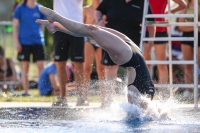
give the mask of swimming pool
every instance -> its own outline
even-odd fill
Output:
[[[169,107],[167,111],[169,117],[159,117],[151,111],[141,113],[141,110],[133,106],[126,104],[116,104],[109,109],[89,108],[82,109],[70,108],[61,109],[57,108],[9,108],[0,110],[0,133],[64,133],[121,133],[138,132],[147,133],[186,133],[191,132],[196,133],[200,132],[200,111],[188,106],[173,105],[173,108]],[[127,117],[127,112],[125,112],[129,109],[134,110],[135,118],[131,119]]]

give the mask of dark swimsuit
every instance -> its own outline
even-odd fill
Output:
[[[133,42],[129,41],[130,42],[125,42],[130,45],[133,52],[132,59],[131,57],[130,61],[122,65],[119,65],[126,68],[127,67],[133,67],[135,69],[136,73],[136,77],[134,82],[128,85],[128,86],[133,85],[141,92],[139,93],[146,94],[144,93],[149,94],[153,96],[155,92],[154,87],[154,85],[150,77],[149,71],[148,71],[146,63],[143,57],[141,52]]]
[[[4,75],[4,73],[6,77],[9,77],[13,75],[12,70],[9,63],[9,59],[6,59],[7,67],[7,68],[8,69],[4,70],[0,68],[0,75]]]

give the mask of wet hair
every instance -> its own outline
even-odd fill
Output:
[[[27,4],[27,0],[24,0],[23,3],[24,5]]]
[[[0,56],[5,56],[5,54],[4,50],[2,46],[0,46]]]

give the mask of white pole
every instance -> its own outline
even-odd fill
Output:
[[[144,8],[143,15],[142,24],[142,28],[140,42],[140,49],[143,53],[143,47],[144,41],[143,43],[143,38],[145,38],[146,34],[146,18],[145,17],[148,13],[148,1],[146,0],[144,0]]]
[[[194,108],[197,109],[198,107],[198,68],[199,70],[198,65],[198,9],[199,3],[198,5],[198,0],[194,0],[194,23],[195,21],[194,30],[194,39],[195,37],[194,42],[194,62],[195,60],[194,67]]]
[[[193,18],[194,16],[194,14],[149,14],[144,17],[146,18],[156,18],[154,17],[161,18],[165,17],[170,18]]]
[[[146,64],[194,64],[195,63],[194,60],[190,60],[184,61],[186,60],[178,61],[174,60],[170,61],[162,61],[154,60],[148,61],[147,59]]]
[[[149,25],[158,26],[167,27],[171,25],[182,26],[194,26],[195,23],[193,22],[147,22],[146,25],[149,26]],[[200,25],[200,23],[197,24]]]
[[[144,38],[143,41],[177,41],[175,40],[184,41],[194,41],[194,37],[161,37],[157,38]]]
[[[172,64],[169,64],[169,81],[170,85],[173,84],[173,74],[172,76],[173,71]],[[170,45],[172,45],[171,41],[168,41],[169,45],[168,44],[169,52],[169,61],[172,61],[172,46]],[[168,0],[168,14],[171,14],[171,5],[170,7],[171,3],[170,5],[170,0]],[[169,33],[168,31],[168,37],[171,37],[171,25],[169,25],[168,29]],[[170,96],[174,95],[173,94],[173,88],[170,88]],[[168,18],[169,23],[171,20],[171,18]]]

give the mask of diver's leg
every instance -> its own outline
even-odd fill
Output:
[[[93,25],[89,25],[80,23],[63,17],[52,10],[44,7],[40,7],[40,11],[45,15],[47,16],[47,20],[48,19],[53,22],[53,21],[57,21],[58,22],[65,27],[65,28],[73,33],[77,34],[81,36],[88,36],[94,39],[102,48],[108,52],[111,58],[115,63],[119,65],[123,64],[127,62],[131,59],[132,55],[132,51],[129,45],[123,40],[119,37],[107,31]]]

